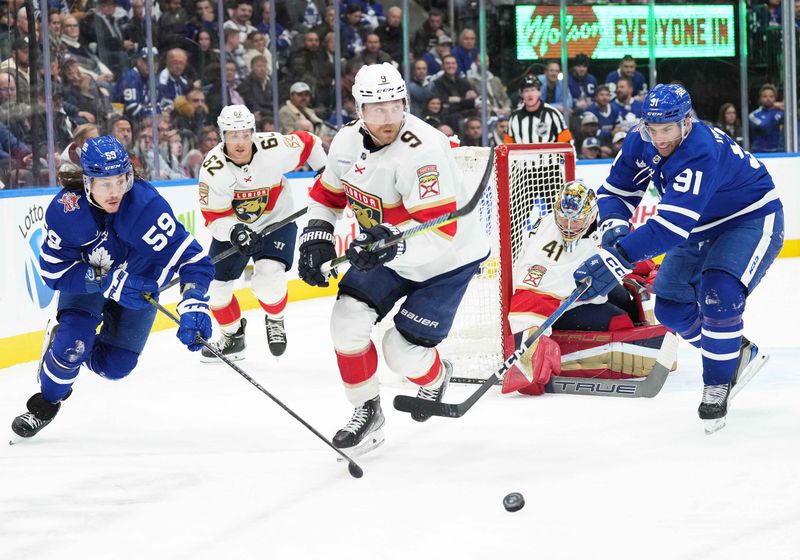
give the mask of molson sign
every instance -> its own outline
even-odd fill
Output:
[[[621,59],[626,53],[636,58],[649,58],[648,6],[568,6],[564,28],[566,32],[568,59],[582,53],[594,59]],[[735,57],[735,34],[734,7],[730,5],[658,5],[654,8],[655,40],[655,58]],[[519,60],[530,60],[561,57],[561,24],[559,6],[517,5],[516,10],[516,53]]]

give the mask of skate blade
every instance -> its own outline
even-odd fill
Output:
[[[25,437],[20,436],[12,431],[12,433],[9,441],[9,445],[12,446],[30,439]]]
[[[231,361],[238,361],[242,360],[247,356],[245,351],[231,354],[225,356]],[[201,355],[200,359],[201,363],[222,363],[221,359],[215,356],[206,357]]]
[[[736,383],[732,388],[729,400],[748,384],[751,379],[758,373],[769,360],[769,355],[763,352],[759,351],[755,358],[745,367]]]
[[[711,435],[725,427],[726,423],[726,417],[721,417],[723,418],[703,420],[705,433],[707,435]]]
[[[369,434],[367,438],[358,445],[350,448],[341,448],[340,450],[351,458],[351,459],[359,457],[373,450],[383,444],[385,440],[385,437],[381,429],[379,429]],[[337,455],[337,462],[343,462],[347,461],[342,457]]]

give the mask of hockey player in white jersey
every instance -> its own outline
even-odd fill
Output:
[[[452,372],[451,364],[439,356],[436,346],[447,337],[456,311],[469,282],[488,253],[488,244],[476,214],[468,215],[457,221],[375,252],[365,250],[365,245],[463,206],[473,193],[466,190],[446,136],[409,113],[406,86],[398,71],[389,64],[364,66],[356,75],[353,91],[360,119],[342,128],[331,143],[327,168],[310,191],[309,222],[300,238],[299,274],[308,284],[328,286],[328,280],[319,267],[335,257],[334,224],[348,203],[357,216],[361,232],[346,251],[352,265],[339,283],[339,291],[331,319],[331,332],[338,365],[348,399],[356,408],[351,420],[334,435],[333,443],[358,455],[382,443],[384,420],[380,404],[376,348],[370,337],[373,325],[387,315],[397,301],[406,297],[381,343],[388,368],[419,386],[417,397],[440,401]],[[418,414],[413,419],[424,422],[429,416]]]
[[[286,190],[286,181],[283,175],[307,163],[315,170],[325,167],[326,157],[319,138],[307,132],[296,132],[285,135],[277,133],[255,133],[255,117],[244,105],[231,105],[223,108],[218,118],[218,124],[223,141],[207,154],[199,173],[199,203],[206,225],[213,237],[209,253],[213,257],[234,245],[239,252],[216,263],[215,276],[209,290],[211,310],[220,327],[222,335],[214,344],[228,358],[236,360],[244,358],[246,320],[242,318],[239,304],[234,294],[234,281],[240,277],[250,259],[254,262],[252,289],[264,311],[269,350],[275,356],[283,355],[287,342],[283,319],[287,298],[286,271],[292,267],[297,230],[295,223],[290,223],[262,238],[258,234],[264,228],[285,218],[295,211],[292,196]],[[208,362],[219,361],[214,354],[204,348],[201,359]]]
[[[659,325],[646,312],[649,303],[646,288],[656,279],[652,260],[641,262],[626,281],[607,295],[580,302],[564,313],[544,335],[540,336],[504,378],[502,393],[517,391],[529,395],[542,395],[551,376],[560,374],[563,365],[570,377],[613,378],[641,377],[647,375],[654,362],[652,355],[662,344],[667,329]],[[515,348],[547,319],[574,290],[573,273],[586,259],[598,250],[600,239],[597,229],[597,197],[590,187],[579,179],[565,184],[559,192],[552,212],[539,220],[534,232],[526,241],[513,273],[514,287],[508,318]],[[613,342],[625,342],[618,345],[612,350]]]

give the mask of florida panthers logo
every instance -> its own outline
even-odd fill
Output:
[[[534,265],[530,267],[524,279],[523,278],[523,283],[535,287],[539,286],[544,275],[547,271],[546,267],[539,265]]]
[[[246,223],[253,223],[264,214],[268,207],[270,196],[270,188],[263,188],[250,191],[235,191],[232,206],[235,214],[240,221]]]
[[[424,199],[430,197],[440,194],[439,179],[439,173],[436,165],[428,165],[417,169],[419,188],[419,195],[420,199]]]
[[[58,203],[63,204],[64,212],[67,213],[71,212],[80,208],[78,203],[79,195],[73,192],[66,191],[58,201]]]
[[[346,182],[342,180],[342,185],[349,204],[352,209],[361,228],[364,229],[372,227],[383,222],[383,209],[381,200],[376,196],[366,193]]]

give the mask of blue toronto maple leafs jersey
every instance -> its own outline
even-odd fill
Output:
[[[104,276],[110,270],[122,267],[129,273],[154,280],[161,286],[167,284],[175,274],[179,274],[182,283],[194,283],[203,290],[207,289],[213,277],[214,267],[206,252],[175,218],[167,201],[147,182],[136,180],[131,190],[124,195],[117,213],[109,214],[89,203],[84,192],[61,190],[50,203],[45,215],[45,237],[40,254],[40,266],[43,279],[51,288],[68,293],[87,293],[86,275],[89,268],[99,269]]]
[[[652,180],[661,197],[656,215],[619,242],[632,263],[654,257],[686,240],[699,241],[710,238],[741,222],[773,213],[782,208],[773,180],[764,165],[740,147],[721,131],[698,121],[693,121],[690,133],[669,157],[663,159],[652,144],[642,139],[637,128],[627,135],[606,181],[597,191],[600,222],[610,218],[630,219]]]

